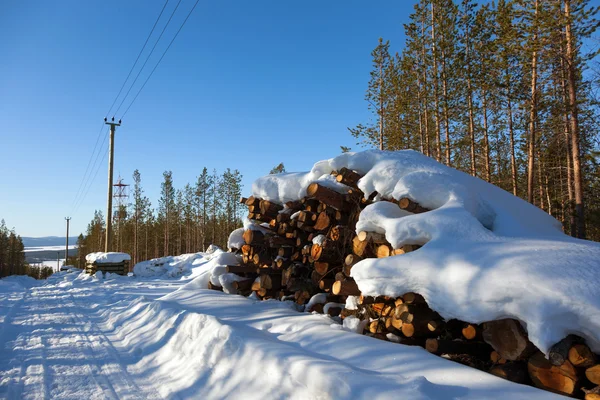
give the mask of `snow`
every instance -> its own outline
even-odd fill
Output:
[[[382,233],[395,248],[408,244],[419,244],[424,246],[411,253],[385,258],[363,260],[353,267],[352,274],[363,294],[397,296],[410,292],[417,292],[424,296],[430,306],[446,319],[455,318],[474,323],[503,318],[514,318],[521,321],[533,343],[546,354],[552,345],[571,333],[583,336],[596,353],[600,351],[600,244],[571,238],[562,232],[560,223],[545,212],[493,185],[443,165],[419,153],[410,150],[393,152],[373,150],[357,153],[345,153],[332,159],[317,162],[309,172],[271,175],[257,179],[252,188],[254,196],[281,203],[300,199],[306,195],[306,189],[312,181],[331,186],[330,171],[346,167],[364,175],[357,185],[367,196],[376,190],[380,199],[407,197],[432,211],[415,215],[402,210],[395,204],[383,201],[367,206],[360,215],[357,229]]]
[[[245,243],[243,238],[244,228],[239,228],[231,232],[228,239],[227,248],[230,249],[236,249],[238,250],[242,248],[242,247]]]
[[[124,261],[130,261],[131,259],[130,255],[125,253],[115,252],[107,252],[109,253],[101,252],[91,253],[86,255],[86,261],[92,263],[94,262],[99,264],[106,263],[120,263]]]
[[[374,399],[400,398],[423,399],[552,399],[561,397],[532,387],[514,384],[491,375],[429,354],[424,349],[385,342],[349,332],[327,316],[296,312],[292,302],[262,301],[200,288],[192,284],[197,279],[125,277],[108,274],[101,280],[82,274],[58,272],[45,282],[36,281],[27,287],[4,283],[22,279],[0,279],[0,343],[0,398],[42,398],[137,399],[186,398],[209,399],[237,398],[254,399]],[[207,264],[218,256],[200,262]]]
[[[315,244],[320,245],[322,246],[326,240],[326,236],[322,234],[319,234],[312,239],[312,243]]]

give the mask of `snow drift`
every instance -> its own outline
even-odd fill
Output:
[[[456,318],[473,323],[503,318],[517,318],[528,331],[529,339],[545,353],[552,345],[571,333],[583,336],[597,353],[600,349],[600,244],[571,238],[562,232],[560,223],[545,212],[493,185],[443,165],[419,153],[410,150],[393,152],[372,150],[358,153],[346,153],[332,159],[317,162],[309,172],[269,175],[257,180],[252,186],[253,196],[283,204],[306,196],[306,188],[314,181],[343,193],[348,188],[332,179],[330,172],[345,167],[364,175],[357,185],[368,196],[377,191],[376,200],[406,197],[433,211],[414,215],[389,202],[381,201],[367,206],[360,215],[356,230],[382,233],[394,248],[409,244],[424,245],[418,250],[407,254],[379,259],[365,259],[353,267],[352,274],[363,294],[396,297],[408,292],[417,292],[424,296],[430,307],[447,319]]]

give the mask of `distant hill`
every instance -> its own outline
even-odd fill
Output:
[[[66,237],[50,236],[45,237],[22,237],[22,242],[23,240],[24,247],[31,247],[54,246],[65,245]],[[77,240],[77,237],[69,237],[69,244],[76,244]]]

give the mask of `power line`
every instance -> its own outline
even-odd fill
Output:
[[[88,174],[89,168],[91,164],[91,160],[92,160],[96,151],[102,132],[104,128],[104,124],[102,124],[101,128],[97,137],[91,157],[88,158],[88,163],[85,170],[84,174],[81,180],[75,196],[71,205],[71,209],[73,209],[78,198],[84,182],[85,181]]]
[[[159,14],[138,55],[122,85],[117,95],[113,101],[106,115],[108,116],[122,92],[126,84],[146,47],[167,5],[170,0],[166,0]],[[86,180],[90,178],[93,170],[93,167],[90,171],[91,160],[94,159],[100,138],[102,136],[102,132],[105,126],[103,123],[99,132],[91,155],[88,159],[88,162],[83,176],[78,188],[71,207],[74,210],[79,200],[84,201],[78,198],[82,195],[82,188],[86,187],[88,183]],[[95,162],[96,162],[102,149],[98,149],[99,153],[96,157]],[[105,137],[104,142],[107,141]]]
[[[104,152],[103,158],[98,165],[99,158],[102,153],[101,149],[103,148],[106,142],[107,135],[105,134],[101,145],[94,161],[92,165],[93,165],[89,176],[91,177],[92,172],[95,168],[95,172],[93,178],[89,179],[86,183],[83,188],[82,195],[76,203],[74,209],[73,214],[76,213],[79,208],[83,202],[88,193],[91,188],[92,184],[95,179],[106,156],[108,149]]]
[[[169,1],[167,0],[164,5],[157,18],[151,30],[146,39],[144,44],[137,57],[130,70],[119,91],[112,103],[109,110],[106,115],[108,117],[117,100],[121,94],[125,86],[145,48],[161,17]]]
[[[173,43],[187,21],[196,7],[200,0],[196,0],[194,5],[188,14],[171,41],[160,58],[148,77],[147,78],[126,110],[120,118],[123,119],[141,92],[164,57]]]
[[[117,109],[114,114],[116,115],[118,113],[138,79],[140,75],[150,58],[163,35],[166,29],[170,23],[172,19],[182,0],[179,0],[177,4],[171,14],[166,24],[161,32],[152,49],[143,64],[130,87],[125,95],[122,99]]]

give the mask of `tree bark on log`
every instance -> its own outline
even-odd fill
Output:
[[[556,366],[546,359],[543,353],[537,352],[528,360],[528,372],[535,386],[539,388],[562,394],[573,395],[578,388],[579,381],[576,370],[568,360],[562,366]]]
[[[343,281],[337,281],[333,283],[332,289],[332,293],[336,295],[352,296],[356,296],[360,295],[360,291],[355,281],[351,278],[348,278]]]
[[[307,195],[313,197],[319,201],[337,210],[342,211],[349,211],[350,207],[350,204],[346,202],[344,195],[333,190],[323,186],[316,182],[309,185],[307,189]]]
[[[484,341],[491,345],[500,355],[504,359],[512,361],[517,360],[524,359],[528,357],[536,351],[535,347],[528,339],[524,331],[519,322],[513,319],[504,319],[500,320],[492,321],[483,324],[483,337]]]

